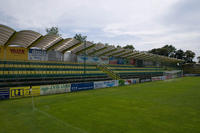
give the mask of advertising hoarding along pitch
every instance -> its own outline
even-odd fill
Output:
[[[118,86],[118,80],[112,80],[108,81],[100,81],[94,82],[94,88],[96,89],[100,88],[104,88],[111,87]]]
[[[84,83],[72,83],[71,86],[71,92],[79,91],[83,90],[87,90],[94,89],[94,82],[86,82]]]
[[[18,98],[22,97],[35,96],[39,96],[40,94],[40,86],[28,86],[24,87],[16,87],[10,88],[10,98]]]
[[[165,80],[166,78],[166,76],[158,76],[156,77],[152,77],[152,81],[154,81]]]
[[[45,95],[54,94],[61,93],[70,92],[70,86],[71,88],[70,84],[57,84],[55,85],[48,85],[40,86],[40,95]]]
[[[127,79],[123,80],[125,81],[125,85],[127,85],[139,83],[139,78],[134,78],[136,79]]]
[[[0,100],[7,99],[9,99],[9,88],[0,88]]]
[[[162,80],[162,76],[158,76],[156,77],[152,77],[152,81],[157,81]]]
[[[140,79],[140,83],[149,82],[151,82],[151,79],[149,78],[145,78],[147,79]]]

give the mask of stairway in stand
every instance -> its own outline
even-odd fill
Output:
[[[116,73],[114,72],[110,69],[109,70],[109,66],[107,64],[103,63],[99,64],[101,63],[97,64],[97,68],[103,71],[104,72],[114,80],[121,80],[120,76]]]

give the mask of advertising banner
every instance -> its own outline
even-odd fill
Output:
[[[109,64],[117,64],[118,60],[116,58],[112,57],[110,57],[109,60]]]
[[[98,82],[94,82],[94,89],[105,88],[104,83],[104,81],[96,81]]]
[[[132,84],[136,84],[139,83],[139,78],[135,78],[137,79],[131,79],[132,83]]]
[[[77,56],[77,62],[80,63],[84,63],[84,58],[87,64],[88,63],[87,59],[88,61],[88,57],[86,56],[87,57],[81,56]]]
[[[7,99],[9,99],[9,88],[0,88],[0,100]]]
[[[172,75],[168,75],[167,74],[166,79],[172,79]]]
[[[177,78],[177,75],[172,75],[172,78]]]
[[[166,80],[166,76],[161,76],[162,81],[163,80]]]
[[[28,60],[28,50],[26,48],[20,47],[7,47],[6,50],[6,59],[11,60]]]
[[[130,63],[131,65],[135,65],[135,60],[134,59],[130,59]]]
[[[125,85],[125,81],[123,80],[118,80],[118,86],[122,86]]]
[[[125,64],[125,60],[120,58],[118,59],[117,60],[117,64]]]
[[[87,62],[90,63],[99,63],[100,62],[100,58],[96,57],[89,57],[88,55],[87,60],[88,58]]]
[[[151,82],[151,79],[149,78],[145,79],[140,79],[140,83],[149,82]]]
[[[43,50],[37,49],[29,49],[28,55],[28,59],[31,60],[36,60],[47,61],[48,59],[47,52]]]
[[[111,87],[118,86],[118,80],[112,80],[108,81],[100,81],[94,82],[94,89],[103,88]]]
[[[29,86],[25,87],[16,87],[10,88],[10,98],[16,98],[25,97],[32,96],[36,96],[40,95],[40,86]]]
[[[84,63],[84,58],[86,61],[86,63],[101,63],[108,64],[109,62],[108,57],[93,57],[85,56],[87,57],[83,56],[80,56],[80,54],[77,58],[77,61],[80,63]]]
[[[152,81],[157,81],[162,80],[162,76],[158,76],[156,77],[152,77]]]
[[[48,85],[40,86],[40,95],[45,95],[54,94],[61,93],[70,92],[70,86],[71,88],[70,84],[57,84],[55,85]]]
[[[125,85],[127,85],[139,83],[139,78],[135,78],[137,79],[125,79]]]
[[[132,82],[131,79],[125,79],[124,82],[125,80],[125,85],[129,85],[133,83]]]
[[[118,80],[112,80],[110,81],[104,81],[104,86],[107,87],[111,87],[118,86]]]
[[[109,64],[126,64],[135,65],[135,60],[133,59],[124,59],[120,58],[110,57],[109,60]]]
[[[83,83],[72,83],[71,86],[71,92],[79,91],[83,90],[87,90],[94,89],[94,83],[92,82],[87,82]]]
[[[100,64],[101,62],[105,64],[109,64],[109,58],[107,57],[100,57]]]
[[[63,55],[62,53],[57,51],[52,50],[47,52],[48,60],[49,61],[63,61],[64,57],[64,53]]]

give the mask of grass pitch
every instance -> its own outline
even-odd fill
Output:
[[[177,79],[140,84],[128,86],[109,88],[73,93],[36,97],[11,100],[0,101],[0,133],[200,133],[200,77],[186,77]]]

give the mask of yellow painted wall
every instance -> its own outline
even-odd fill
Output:
[[[30,86],[26,86],[28,87],[16,87],[10,88],[10,98],[18,98],[22,97],[35,96],[39,96],[40,94],[40,86],[32,86],[32,92]]]
[[[26,48],[20,47],[7,47],[6,50],[6,59],[9,60],[28,60],[28,50]]]
[[[4,47],[2,46],[0,46],[0,59],[3,59],[4,57]]]

